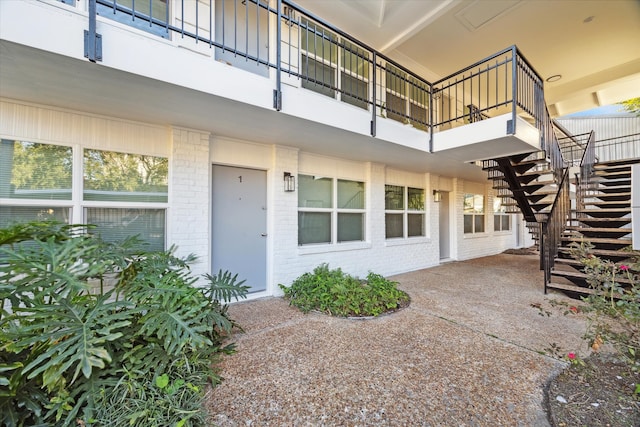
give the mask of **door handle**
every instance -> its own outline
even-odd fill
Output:
[[[262,238],[263,237],[266,237],[267,235],[267,233],[261,233]]]

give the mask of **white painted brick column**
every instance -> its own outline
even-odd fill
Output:
[[[270,244],[270,259],[268,263],[269,277],[268,286],[276,296],[283,294],[278,286],[279,283],[288,284],[300,274],[296,268],[298,260],[298,216],[297,212],[298,200],[298,171],[299,149],[274,145],[273,150],[273,176],[271,189],[272,201],[269,214]],[[284,192],[284,176],[285,172],[291,173],[296,179],[296,187],[294,192]]]
[[[170,191],[168,217],[167,224],[168,246],[173,244],[177,246],[177,255],[182,256],[194,254],[199,258],[191,267],[195,276],[210,272],[210,241],[211,169],[209,158],[209,133],[179,128],[172,128],[172,134],[170,164]]]

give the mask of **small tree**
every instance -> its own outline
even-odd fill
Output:
[[[636,116],[640,116],[640,97],[636,97],[638,98],[633,98],[622,102],[620,103],[623,107],[626,110],[636,115]]]

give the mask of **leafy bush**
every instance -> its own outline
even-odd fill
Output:
[[[580,261],[583,266],[584,272],[588,275],[587,282],[595,292],[587,297],[583,298],[586,305],[582,310],[588,313],[589,324],[585,337],[589,342],[593,350],[597,351],[603,343],[608,342],[615,348],[623,360],[630,364],[633,369],[640,371],[640,253],[629,250],[629,258],[623,262],[617,263],[607,260],[603,260],[592,253],[593,245],[587,242],[579,244],[573,244],[571,252],[574,257]]]
[[[369,273],[365,281],[344,273],[339,268],[330,270],[328,264],[322,264],[313,270],[313,273],[306,273],[296,279],[290,287],[279,285],[291,304],[299,308],[305,313],[311,310],[316,310],[336,316],[377,316],[383,313],[397,309],[409,303],[409,296],[404,292],[397,289],[397,282],[392,282],[377,274]]]
[[[213,366],[222,354],[233,352],[233,345],[223,346],[223,339],[235,324],[227,315],[227,306],[219,302],[246,297],[248,287],[227,272],[208,277],[208,286],[198,289],[187,265],[194,257],[177,258],[172,249],[164,252],[144,252],[139,241],[133,237],[120,244],[112,244],[82,232],[88,226],[72,226],[48,223],[28,223],[0,230],[0,423],[9,426],[53,425],[60,426],[205,426],[206,418],[202,403],[207,385],[221,382]]]

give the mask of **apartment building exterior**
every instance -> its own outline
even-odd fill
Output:
[[[487,256],[534,243],[520,215],[505,207],[477,161],[532,152],[545,147],[543,80],[514,45],[489,58],[434,84],[294,4],[282,1],[56,0],[0,1],[0,225],[27,219],[56,219],[64,222],[96,224],[95,232],[110,240],[138,234],[155,250],[176,246],[178,255],[195,254],[199,259],[192,267],[196,275],[228,270],[247,280],[254,297],[280,294],[278,283],[286,284],[323,262],[362,277],[369,271],[389,275],[435,266],[443,262]]]

